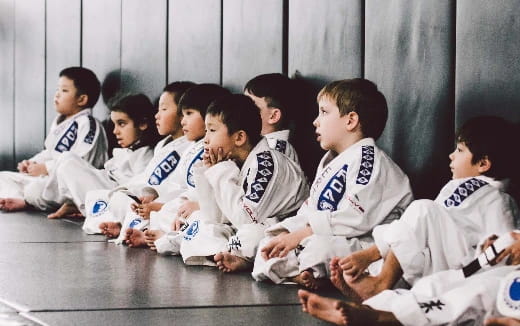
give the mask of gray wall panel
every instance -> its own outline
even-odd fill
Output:
[[[71,66],[80,66],[81,34],[81,0],[46,0],[47,17],[46,22],[46,88],[46,130],[48,131],[52,122],[56,115],[53,98],[55,93],[59,73],[63,68]]]
[[[168,81],[189,80],[199,83],[203,82],[220,83],[221,39],[221,17],[222,11],[221,0],[170,0],[169,5],[168,48],[169,57],[168,74]]]
[[[1,47],[0,56],[0,113],[2,117],[0,120],[0,169],[5,170],[14,168],[14,162],[13,158],[14,146],[13,128],[14,124],[14,65],[13,67],[14,58],[14,0],[0,0],[0,12],[2,15],[0,18],[0,49]]]
[[[222,75],[223,85],[236,92],[241,92],[246,82],[258,74],[283,71],[283,1],[277,0],[266,0],[262,1],[250,0],[224,0],[223,15],[223,56]]]
[[[94,71],[102,84],[103,90],[103,97],[99,99],[94,109],[94,115],[102,120],[107,118],[108,114],[108,110],[104,101],[108,100],[120,87],[121,49],[121,0],[89,0],[83,2],[82,50],[82,65]]]
[[[463,0],[457,2],[456,54],[456,121],[458,126],[471,117],[484,114],[498,115],[516,122],[520,121],[520,94],[519,90],[520,80],[520,22],[519,16],[520,0],[514,0],[500,1],[498,6],[496,2],[484,1]]]
[[[134,91],[142,92],[153,99],[159,96],[162,89],[166,83],[166,44],[167,38],[166,36],[167,4],[166,0],[157,1],[126,0],[122,2],[122,39],[121,64],[123,78],[128,74],[128,79],[123,79],[123,88],[130,91]]]
[[[45,134],[45,2],[37,0],[16,0],[15,5],[15,95],[14,99],[15,107],[15,161],[17,162],[30,156],[42,150]]]
[[[362,51],[363,32],[362,23],[362,0],[329,0],[325,1],[303,0],[290,0],[289,4],[288,73],[292,76],[297,70],[304,77],[321,86],[330,81],[347,78],[362,77],[362,66],[363,62]]]
[[[367,0],[365,11],[366,16],[365,47],[365,77],[377,83],[380,89],[386,97],[389,105],[389,117],[385,130],[378,143],[391,155],[410,177],[417,197],[433,197],[449,179],[448,156],[452,148],[453,132],[453,43],[453,22],[454,10],[453,1],[434,2],[412,1],[385,1]]]

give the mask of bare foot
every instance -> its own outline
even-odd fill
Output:
[[[330,262],[330,273],[331,271],[330,279],[331,283],[345,296],[355,302],[360,303],[363,301],[346,283],[343,275],[343,271],[339,265],[339,258],[334,256]]]
[[[343,277],[347,285],[363,300],[365,300],[385,290],[390,288],[391,286],[386,284],[380,277],[376,277],[367,275],[362,276],[356,280],[353,281],[351,276],[343,272]]]
[[[144,232],[136,229],[130,228],[129,227],[126,231],[125,238],[124,242],[130,247],[135,247],[133,248],[142,247],[146,247],[147,245],[145,239]]]
[[[0,210],[2,210],[6,212],[10,212],[19,211],[26,209],[28,205],[27,204],[24,199],[18,198],[4,198],[0,199]]]
[[[381,312],[364,305],[323,297],[304,290],[299,290],[298,293],[301,302],[306,302],[305,309],[304,311],[317,318],[339,325],[382,325],[380,322],[384,320],[386,322],[391,321],[395,322],[388,325],[399,324],[395,318],[381,318],[384,317],[389,317],[387,313]]]
[[[82,216],[80,212],[76,206],[72,203],[67,202],[62,205],[56,212],[52,213],[47,216],[50,219],[62,218],[67,217],[78,217]]]
[[[145,241],[149,248],[153,250],[157,250],[157,249],[154,242],[165,234],[166,233],[160,230],[146,230],[144,233]]]
[[[306,270],[294,277],[290,278],[290,280],[309,289],[313,290],[317,290],[318,289],[324,285],[325,281],[324,279],[316,279],[313,275],[311,271]]]
[[[232,272],[246,270],[252,268],[252,263],[248,261],[243,258],[233,255],[227,252],[220,252],[213,257],[213,259],[220,270],[224,272]]]
[[[99,225],[99,229],[100,229],[102,234],[103,234],[109,238],[115,238],[119,236],[122,227],[121,223],[117,222],[104,222]]]

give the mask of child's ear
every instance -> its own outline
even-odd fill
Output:
[[[484,156],[483,158],[479,160],[478,165],[478,170],[480,174],[484,174],[485,172],[489,171],[492,165],[492,163],[489,159],[488,156]]]
[[[82,94],[78,96],[77,105],[81,107],[83,107],[87,105],[88,101],[88,95],[84,94]]]
[[[278,123],[281,120],[282,116],[281,110],[277,108],[271,108],[271,111],[269,117],[268,123],[273,125]]]
[[[235,145],[236,147],[240,147],[244,145],[248,140],[248,138],[246,132],[243,130],[238,130],[240,131],[236,131],[233,136]]]
[[[352,111],[346,114],[346,126],[348,131],[355,131],[360,125],[359,120],[359,116],[356,112]]]

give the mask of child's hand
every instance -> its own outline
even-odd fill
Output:
[[[185,201],[179,208],[177,212],[178,217],[182,219],[186,219],[190,217],[191,214],[195,211],[200,209],[198,202],[194,201]]]
[[[185,223],[186,223],[185,219],[181,218],[178,215],[172,223],[171,228],[174,231],[180,231],[180,230]]]
[[[498,236],[496,234],[492,234],[494,235],[489,236],[481,246],[481,251],[485,251],[490,245],[494,243],[497,238],[498,240]]]
[[[31,161],[27,167],[27,173],[32,176],[36,176],[47,175],[48,173],[47,169],[45,165],[46,164],[41,164],[33,162],[32,163]]]
[[[18,171],[21,173],[28,173],[28,166],[30,165],[30,161],[26,160],[22,160],[24,161],[19,162],[17,166]]]
[[[262,256],[265,260],[276,257],[282,258],[286,256],[289,252],[297,247],[301,240],[297,233],[283,232],[271,240],[261,251]]]
[[[351,276],[353,281],[354,281],[361,276],[371,263],[379,259],[379,258],[371,256],[370,251],[372,248],[367,249],[355,252],[350,255],[343,258],[339,260],[339,265],[344,272]]]
[[[225,155],[224,156],[223,149],[219,147],[216,152],[211,148],[210,147],[206,153],[206,150],[203,156],[203,162],[204,166],[208,168],[222,161],[230,159],[231,155],[231,151]]]
[[[139,197],[140,200],[142,204],[145,204],[153,202],[157,197],[158,196],[150,195],[146,195],[148,196],[143,196]]]
[[[515,232],[511,232],[511,235],[515,241],[512,245],[505,249],[496,259],[496,263],[500,263],[503,259],[507,257],[506,264],[509,265],[516,265],[520,264],[520,234]]]
[[[131,207],[134,212],[145,219],[149,219],[151,211],[158,211],[162,208],[163,204],[164,203],[155,202],[151,202],[149,203],[138,204],[136,203],[132,203]]]
[[[516,319],[514,319],[510,317],[497,317],[493,318],[489,318],[485,321],[485,325],[488,326],[520,326],[520,321]]]

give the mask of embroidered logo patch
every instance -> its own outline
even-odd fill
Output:
[[[192,240],[196,235],[199,231],[199,221],[197,220],[193,222],[192,222],[186,230],[185,230],[183,238],[188,241]]]
[[[483,186],[487,185],[487,182],[476,178],[471,178],[458,186],[450,197],[444,201],[446,207],[458,206],[467,198],[472,194]]]
[[[338,205],[346,190],[346,180],[348,165],[345,164],[329,181],[322,191],[319,197],[317,208],[319,210],[326,210],[333,211],[337,210]]]
[[[362,158],[358,175],[356,180],[356,184],[360,184],[365,185],[369,182],[372,174],[374,162],[374,146],[362,146]]]
[[[227,246],[229,252],[232,252],[232,250],[236,250],[235,251],[239,250],[242,246],[239,238],[235,235],[230,238]]]
[[[140,224],[142,221],[142,219],[140,218],[137,218],[133,219],[130,223],[128,227],[131,228],[133,228]]]
[[[89,126],[89,131],[85,137],[84,140],[85,143],[92,144],[95,136],[96,130],[96,123],[95,119],[91,116],[88,116],[89,120],[90,128]]]
[[[427,313],[434,310],[435,308],[439,310],[442,310],[442,306],[444,306],[446,305],[439,300],[435,301],[431,300],[428,302],[420,302],[419,304],[420,308],[424,309],[425,311],[423,312]]]
[[[179,162],[180,158],[179,154],[175,150],[160,162],[154,170],[151,176],[149,177],[148,184],[153,185],[158,185],[162,183],[176,168]]]
[[[69,151],[75,142],[77,138],[78,126],[78,124],[75,120],[69,127],[67,130],[59,140],[55,148],[56,151],[61,153],[67,151]]]
[[[246,198],[254,202],[258,203],[262,197],[269,183],[273,176],[274,170],[274,163],[272,155],[269,151],[264,151],[264,152],[256,154],[257,158],[257,172],[254,180],[249,189],[250,193],[246,195]]]
[[[287,146],[287,142],[283,140],[278,140],[276,141],[275,150],[284,154],[285,154]]]
[[[108,205],[106,201],[102,200],[97,200],[94,204],[92,210],[92,214],[94,215],[98,215],[105,211],[107,209]]]
[[[204,151],[204,149],[201,149],[199,153],[194,157],[188,168],[187,173],[187,178],[186,180],[188,185],[192,187],[195,187],[195,183],[193,179],[193,167],[195,163],[202,160],[202,156]]]

